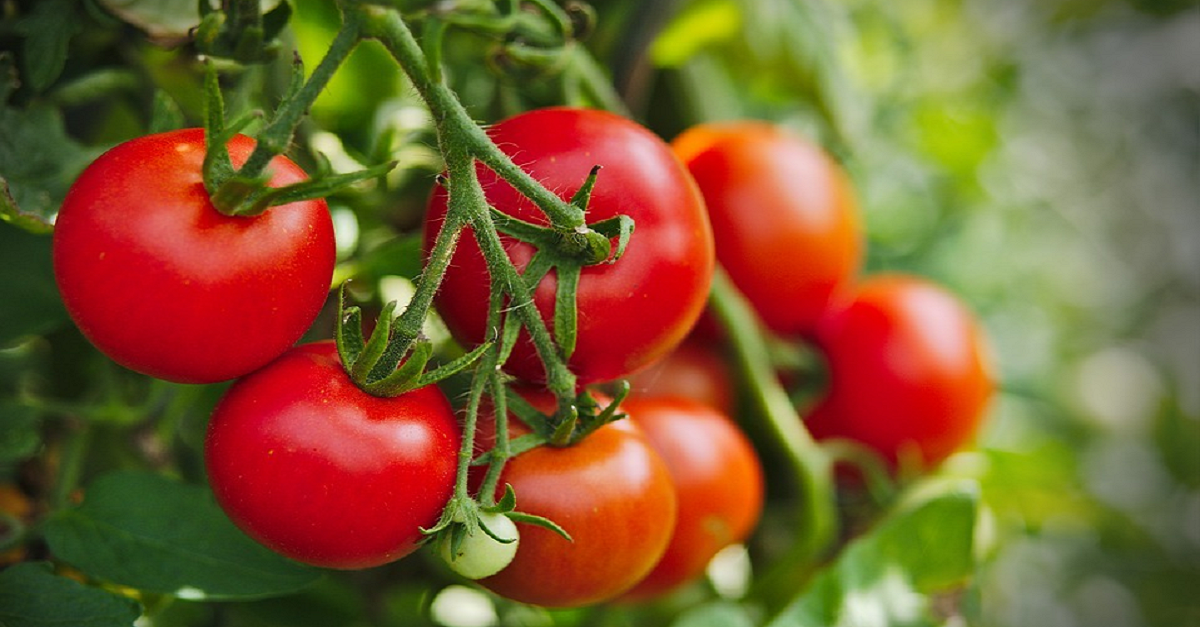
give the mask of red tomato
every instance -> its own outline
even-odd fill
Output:
[[[213,492],[226,513],[246,533],[268,547],[298,561],[330,568],[365,568],[390,562],[411,553],[423,537],[419,529],[432,527],[452,495],[460,437],[454,413],[443,393],[432,385],[390,399],[363,393],[346,375],[332,341],[297,346],[266,367],[234,383],[215,409],[205,443],[205,457]]]
[[[746,539],[759,521],[763,502],[763,472],[756,453],[748,439],[727,416],[707,406],[681,398],[637,398],[624,401],[622,407],[645,433],[654,448],[667,463],[678,499],[678,516],[667,551],[648,576],[623,597],[630,600],[645,599],[665,593],[702,575],[708,563],[719,550]]]
[[[514,488],[518,511],[539,515],[556,522],[572,536],[573,543],[545,528],[518,522],[520,541],[514,560],[496,575],[480,580],[481,584],[499,595],[520,602],[549,607],[576,607],[599,603],[617,597],[645,577],[666,549],[676,517],[676,499],[668,469],[637,426],[628,420],[619,420],[598,429],[579,443],[562,449],[543,445],[507,462],[498,487],[497,498],[506,483]],[[489,449],[494,441],[494,420],[481,412],[480,444]],[[529,394],[529,401],[544,411],[554,409],[553,397],[543,391]],[[529,431],[514,416],[509,422],[512,438]]]
[[[631,397],[680,397],[694,400],[729,415],[734,409],[735,393],[729,366],[711,343],[707,344],[694,340],[687,340],[669,354],[629,378]]]
[[[602,166],[587,210],[588,223],[626,214],[637,224],[625,255],[614,263],[584,267],[578,291],[578,340],[568,364],[581,384],[622,378],[666,354],[685,337],[705,306],[714,262],[711,230],[696,186],[664,142],[636,123],[610,113],[585,109],[552,108],[525,112],[489,128],[491,139],[543,185],[568,200],[584,181],[593,165]],[[489,280],[483,258],[469,229],[461,240],[437,298],[438,309],[456,338],[465,343],[477,343],[485,339]],[[549,224],[539,209],[482,164],[478,172],[489,202],[500,211],[533,223]],[[525,333],[504,368],[525,381],[545,381],[544,368]],[[439,186],[430,199],[425,226],[425,249],[429,251],[447,212],[447,192]],[[533,298],[544,320],[552,322],[557,280],[553,271],[538,284]],[[502,236],[513,264],[523,270],[534,252],[533,246]]]
[[[938,285],[917,277],[892,274],[867,278],[825,316],[817,329],[816,342],[827,358],[830,386],[807,419],[807,425],[817,438],[845,437],[866,444],[894,464],[907,448],[920,455],[920,462],[931,468],[973,438],[995,386],[986,358],[985,338],[975,318],[956,297]]]
[[[136,371],[176,382],[205,383],[234,378],[263,366],[295,343],[313,322],[328,294],[335,260],[334,232],[324,200],[311,200],[274,207],[255,217],[228,217],[215,210],[202,183],[202,162],[205,150],[203,129],[188,129],[137,138],[113,148],[90,164],[75,182],[62,204],[53,235],[54,273],[66,308],[84,335],[113,360]],[[287,159],[279,156],[270,164],[271,186],[281,186],[305,180],[304,171]],[[242,164],[253,149],[253,139],[238,135],[228,145],[234,165]]]
[[[861,220],[851,183],[841,167],[818,146],[769,123],[745,122],[700,124],[684,132],[672,142],[672,148],[692,173],[703,194],[713,228],[718,261],[770,330],[783,335],[808,334],[834,292],[857,273],[862,257]]]

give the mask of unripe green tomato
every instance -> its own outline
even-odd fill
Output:
[[[504,514],[483,512],[480,516],[480,523],[498,537],[514,540],[506,543],[500,542],[480,528],[476,528],[474,533],[467,533],[460,544],[457,552],[452,555],[452,534],[444,534],[439,542],[438,552],[453,571],[469,579],[481,579],[495,574],[507,566],[515,556],[519,542],[519,536],[515,524]]]

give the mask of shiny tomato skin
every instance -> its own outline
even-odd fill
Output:
[[[569,541],[547,529],[519,522],[520,542],[514,561],[498,573],[478,582],[498,595],[515,601],[552,608],[582,607],[614,599],[641,580],[653,567],[667,547],[676,516],[676,499],[668,468],[635,424],[625,418],[601,427],[576,445],[562,448],[543,446],[526,452],[506,463],[496,495],[509,483],[516,493],[516,510],[546,517],[563,527],[574,541]],[[480,444],[487,449],[494,440],[494,418],[481,420]],[[544,411],[553,409],[553,398],[545,392],[529,394],[529,401]],[[514,416],[509,422],[512,438],[529,431]]]
[[[141,373],[176,382],[207,383],[231,379],[259,368],[292,346],[312,324],[327,297],[336,256],[332,222],[324,200],[310,200],[274,207],[255,217],[228,217],[215,210],[202,183],[201,166],[205,150],[203,129],[186,129],[136,138],[112,148],[89,165],[71,187],[56,221],[53,239],[53,256],[56,281],[67,310],[83,334],[114,361]],[[305,172],[282,156],[269,165],[272,187],[305,181]],[[253,139],[237,135],[228,144],[234,165],[243,163],[254,147]]]
[[[976,433],[995,388],[984,332],[972,312],[953,294],[937,284],[919,277],[894,273],[869,276],[846,294],[846,299],[830,309],[817,328],[816,343],[825,356],[829,371],[829,387],[805,421],[815,438],[848,438],[868,445],[894,466],[908,449],[917,454],[925,469],[934,467],[952,453],[969,443]]]
[[[454,412],[442,391],[430,385],[390,399],[365,394],[347,377],[331,341],[298,345],[264,368],[233,383],[214,411],[205,442],[205,459],[215,498],[235,524],[262,544],[297,561],[329,568],[360,569],[388,563],[413,552],[423,537],[419,529],[432,527],[452,494],[460,436]]]
[[[670,353],[628,378],[631,397],[640,398],[681,397],[694,400],[726,414],[731,414],[734,409],[736,395],[730,366],[713,343],[693,338],[685,341]]]
[[[672,141],[672,148],[691,172],[703,194],[713,229],[717,259],[740,291],[746,296],[766,326],[779,335],[808,336],[829,299],[858,272],[863,252],[861,217],[851,181],[839,164],[817,145],[774,124],[752,121],[699,124],[687,130]]]
[[[578,291],[578,341],[568,364],[582,385],[621,378],[659,358],[683,340],[704,308],[714,265],[712,235],[702,201],[692,179],[662,140],[637,123],[607,112],[561,107],[528,111],[489,127],[488,134],[513,160],[547,188],[568,200],[584,181],[593,165],[602,165],[586,214],[589,224],[624,214],[635,220],[635,229],[624,256],[613,263],[584,267]],[[435,303],[451,331],[462,342],[474,344],[485,339],[489,280],[483,258],[469,228],[461,239]],[[477,169],[489,203],[502,212],[539,225],[548,223],[542,212],[484,165]],[[504,369],[524,381],[543,382],[546,374],[529,338],[524,332]],[[425,251],[429,251],[447,212],[447,192],[439,185],[430,199],[425,225]],[[552,271],[537,287],[533,298],[544,320],[551,325],[557,280]],[[518,269],[524,269],[535,248],[502,235],[507,252]]]
[[[670,472],[678,500],[678,516],[668,549],[649,575],[622,597],[626,600],[644,600],[664,594],[702,576],[708,563],[721,549],[744,540],[752,533],[761,515],[764,495],[763,470],[751,442],[726,415],[688,398],[628,398],[622,405],[665,461]]]

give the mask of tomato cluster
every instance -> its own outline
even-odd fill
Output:
[[[571,250],[502,230],[501,247],[518,273],[549,257],[549,271],[526,280],[531,302],[494,302],[492,291],[502,284],[470,227],[461,234],[434,300],[454,337],[466,348],[497,339],[496,319],[530,305],[557,341],[570,304],[572,346],[549,355],[532,341],[525,322],[499,367],[541,422],[513,413],[509,438],[540,443],[506,460],[494,483],[483,483],[483,464],[461,478],[464,445],[482,456],[496,446],[498,416],[486,397],[476,416],[475,442],[462,442],[463,425],[440,387],[429,384],[389,396],[366,384],[352,361],[375,347],[352,354],[330,340],[294,346],[326,300],[334,262],[333,229],[322,201],[290,203],[251,217],[224,215],[213,206],[202,173],[206,149],[203,131],[194,129],[144,137],[121,145],[95,161],[75,184],[62,208],[54,238],[55,273],[68,310],[85,336],[112,359],[137,371],[173,381],[202,383],[235,379],[213,411],[205,443],[206,468],[215,497],[234,523],[263,544],[293,559],[327,568],[358,569],[389,563],[414,551],[435,528],[437,548],[455,571],[510,600],[550,607],[574,607],[609,601],[635,602],[662,595],[700,578],[714,554],[751,536],[764,507],[764,473],[752,443],[734,421],[738,390],[711,333],[696,333],[718,261],[769,332],[783,341],[808,343],[825,355],[829,385],[805,418],[815,437],[856,439],[895,466],[911,458],[933,466],[972,438],[993,387],[977,322],[951,293],[928,280],[897,274],[859,275],[863,251],[862,225],[849,177],[824,150],[773,125],[745,122],[696,126],[668,144],[634,122],[610,113],[559,106],[522,113],[488,128],[489,139],[533,181],[582,211],[587,223],[563,229],[512,182],[479,160],[475,172],[489,208],[531,228],[571,238],[600,223],[630,220],[632,236],[611,235],[610,258],[580,262]],[[451,212],[449,186],[439,184],[430,196],[423,232],[428,255]],[[576,407],[547,390],[547,358],[560,359],[577,379]],[[305,178],[298,166],[279,156],[271,163],[270,185],[285,185]],[[597,390],[617,379],[629,379],[631,394],[616,405]],[[237,135],[227,146],[234,165],[245,162],[254,141]],[[466,478],[477,501],[462,498]]]
[[[904,461],[922,468],[931,468],[973,438],[995,386],[986,359],[983,333],[973,314],[946,289],[925,278],[895,273],[859,275],[864,237],[851,182],[837,162],[816,145],[777,126],[755,121],[697,125],[681,134],[671,145],[699,183],[713,223],[718,261],[751,305],[766,328],[784,341],[801,342],[816,348],[825,359],[828,384],[812,407],[806,409],[806,424],[818,439],[846,438],[866,445],[894,467]]]

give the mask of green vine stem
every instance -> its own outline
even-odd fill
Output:
[[[801,517],[794,542],[788,553],[775,560],[770,570],[757,580],[750,595],[774,611],[794,594],[798,580],[803,580],[836,541],[838,533],[837,505],[832,472],[832,458],[821,448],[804,427],[785,390],[779,383],[773,370],[768,346],[761,331],[761,325],[749,304],[722,269],[717,267],[710,297],[710,305],[726,334],[753,410],[744,419],[755,420],[781,447],[800,492],[799,512]]]
[[[333,76],[361,40],[359,20],[354,12],[346,12],[342,25],[325,55],[303,86],[291,97],[285,100],[267,125],[256,136],[256,145],[251,154],[238,172],[238,176],[225,181],[220,187],[235,186],[241,181],[261,176],[272,159],[286,150],[299,124]],[[220,202],[217,207],[222,213],[233,214],[238,213],[238,208],[247,198],[247,192],[232,193],[227,190],[219,190],[213,194],[214,203]]]
[[[497,233],[475,170],[475,158],[481,161],[541,207],[556,228],[573,230],[586,229],[582,210],[567,203],[538,183],[512,162],[471,118],[450,88],[442,82],[435,82],[429,72],[428,59],[407,25],[397,12],[381,7],[354,4],[346,10],[348,20],[353,19],[362,25],[364,36],[379,40],[406,72],[433,115],[439,143],[446,165],[449,192],[448,215],[464,216],[471,226],[490,270],[516,303],[532,302],[531,291],[509,260]],[[536,308],[517,306],[511,310],[527,330],[547,369],[547,387],[559,398],[560,409],[566,411],[574,398],[576,382],[574,376],[557,353],[552,337]],[[418,298],[431,297],[439,281],[423,279],[418,287]],[[411,307],[402,315],[423,318],[426,311]]]

